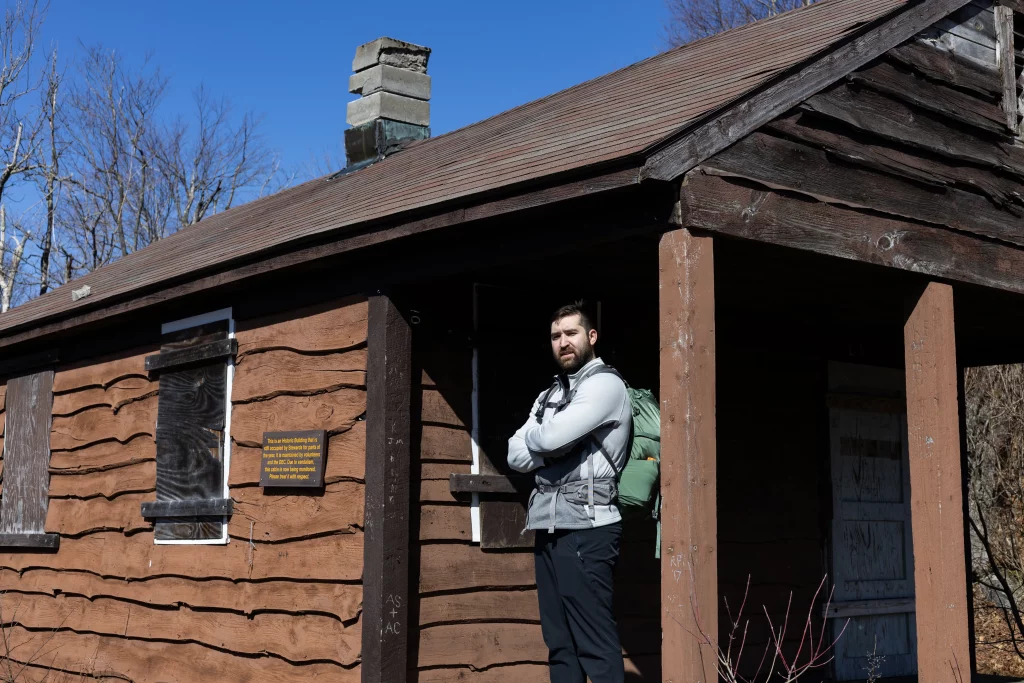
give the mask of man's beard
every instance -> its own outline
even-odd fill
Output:
[[[561,370],[569,374],[573,374],[589,362],[595,357],[592,345],[588,342],[578,348],[573,346],[573,354],[567,356],[559,355],[555,359]]]

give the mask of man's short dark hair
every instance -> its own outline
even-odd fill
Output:
[[[582,300],[565,305],[556,310],[553,315],[550,322],[553,323],[563,318],[575,315],[580,315],[580,323],[586,332],[595,329],[593,318],[589,313],[589,308],[588,303]]]

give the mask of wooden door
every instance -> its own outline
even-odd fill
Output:
[[[846,402],[834,396],[830,410],[830,430],[833,506],[832,543],[832,573],[835,592],[829,614],[835,636],[846,627],[835,648],[836,680],[868,679],[869,655],[878,655],[876,675],[880,677],[916,674],[916,647],[913,556],[911,534],[906,415],[900,400],[861,397]]]

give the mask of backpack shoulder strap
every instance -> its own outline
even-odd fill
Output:
[[[557,378],[545,393],[542,396],[538,404],[538,407],[535,413],[535,417],[538,423],[542,423],[546,409],[553,406],[549,402],[549,400],[554,391],[558,388],[559,384]]]

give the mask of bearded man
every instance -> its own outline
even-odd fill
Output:
[[[508,463],[515,471],[535,473],[536,488],[530,495],[526,528],[536,530],[535,567],[543,638],[548,649],[551,683],[585,683],[587,676],[594,683],[621,683],[625,675],[620,643],[612,607],[613,573],[618,557],[622,530],[620,513],[616,506],[617,477],[628,459],[632,419],[631,404],[622,378],[595,354],[598,333],[581,301],[558,309],[551,318],[550,345],[559,371],[551,388],[542,393],[534,403],[528,420],[509,440]]]

